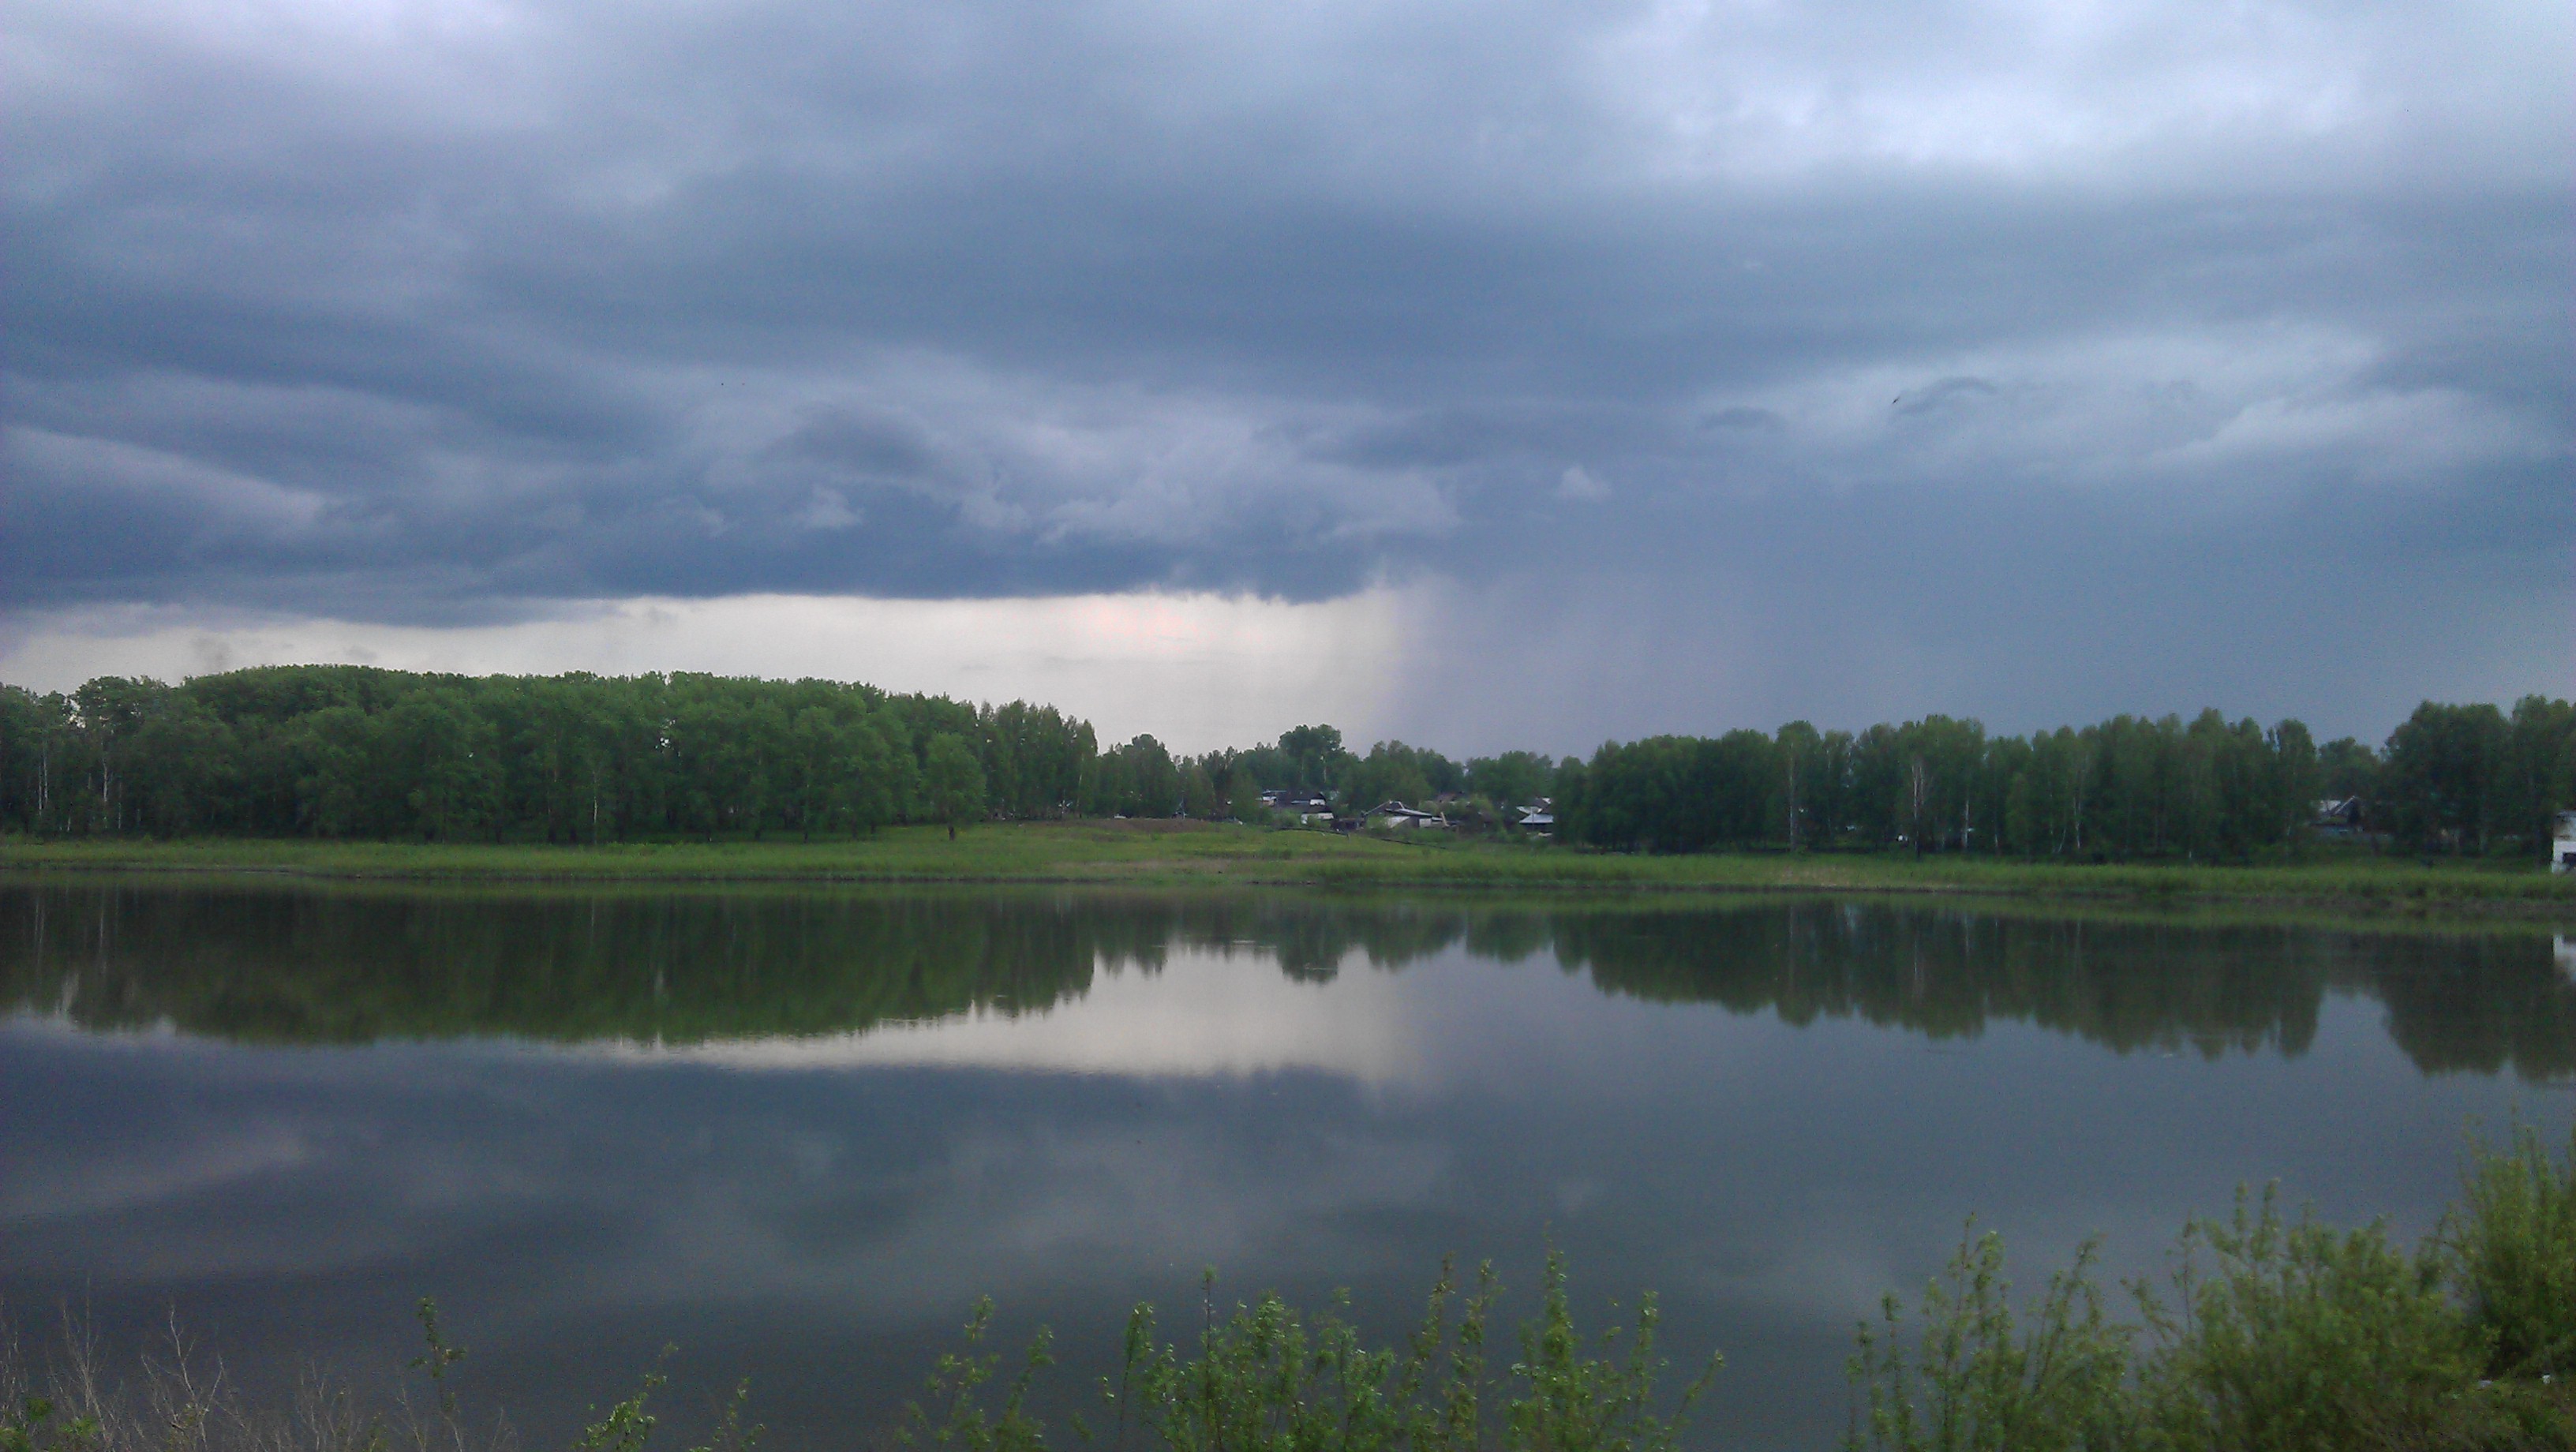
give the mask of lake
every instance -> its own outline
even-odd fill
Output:
[[[1227,1302],[1274,1288],[1311,1307],[1346,1286],[1356,1318],[1383,1335],[1410,1323],[1445,1254],[1485,1260],[1526,1292],[1549,1244],[1569,1254],[1579,1312],[1659,1289],[1678,1371],[1712,1344],[1729,1358],[1691,1440],[1709,1448],[1831,1447],[1846,1425],[1843,1362],[1857,1318],[1937,1271],[1970,1217],[2002,1232],[2032,1285],[2097,1234],[2114,1273],[2155,1271],[2180,1224],[2267,1180],[2330,1219],[2425,1231],[2451,1194],[2465,1127],[2528,1121],[2564,1143],[2576,1104],[2576,945],[2542,932],[2061,913],[1987,903],[1792,898],[1619,901],[1021,890],[408,889],[24,878],[0,890],[0,1296],[31,1341],[76,1303],[122,1363],[173,1313],[248,1388],[276,1395],[308,1364],[389,1385],[415,1350],[412,1302],[433,1293],[467,1357],[456,1382],[470,1408],[505,1411],[530,1447],[558,1446],[662,1357],[666,1446],[680,1447],[739,1376],[778,1449],[853,1446],[884,1425],[980,1294],[995,1297],[1005,1339],[1057,1329],[1049,1407],[1081,1406],[1137,1300],[1194,1330],[1204,1266]]]

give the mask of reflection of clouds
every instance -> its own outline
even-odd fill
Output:
[[[503,1323],[556,1319],[576,1307],[700,1303],[793,1306],[863,1320],[951,1312],[977,1294],[1061,1285],[1065,1274],[1159,1276],[1205,1264],[1273,1266],[1311,1255],[1321,1275],[1370,1255],[1355,1222],[1423,1207],[1449,1170],[1451,1148],[1414,1125],[1368,1111],[1373,1089],[1434,1078],[1430,986],[1419,976],[1355,970],[1320,983],[1284,976],[1274,954],[1221,945],[1173,951],[1154,972],[1102,971],[1085,998],[1015,1015],[988,1013],[855,1034],[664,1048],[629,1044],[558,1048],[484,1041],[329,1050],[231,1050],[172,1033],[90,1035],[53,1021],[16,1024],[13,1034],[88,1085],[27,1124],[50,1157],[82,1169],[6,1204],[21,1227],[0,1268],[21,1275],[74,1263],[129,1286],[426,1265],[424,1285],[505,1280]]]
[[[316,1151],[308,1136],[294,1125],[255,1123],[212,1131],[182,1143],[45,1145],[16,1145],[8,1174],[0,1177],[0,1220],[29,1221],[118,1213],[209,1193],[225,1186],[291,1170],[313,1161]]]
[[[893,1025],[842,1035],[745,1039],[675,1046],[624,1044],[593,1050],[623,1059],[707,1063],[748,1070],[931,1066],[1163,1077],[1240,1076],[1287,1070],[1313,1070],[1377,1085],[1419,1079],[1425,1051],[1414,1003],[1391,974],[1344,972],[1328,983],[1302,982],[1280,973],[1275,956],[1174,948],[1157,976],[1131,973],[1098,974],[1085,996],[1037,1011],[989,1011],[931,1022]]]
[[[1319,1272],[1343,1271],[1366,1250],[1336,1245],[1332,1228],[1376,1211],[1422,1205],[1432,1198],[1449,1163],[1446,1147],[1410,1134],[1293,1132],[1274,1141],[1222,1124],[1175,1120],[1159,1115],[1061,1127],[984,1125],[960,1132],[927,1165],[888,1165],[856,1144],[821,1176],[743,1163],[662,1183],[618,1254],[589,1260],[566,1293],[591,1305],[713,1301],[829,1307],[867,1318],[945,1314],[983,1293],[1007,1297],[1063,1283],[1070,1267],[1084,1281],[1134,1279],[1210,1265],[1279,1267],[1310,1258]]]

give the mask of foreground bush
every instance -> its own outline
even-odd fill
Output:
[[[2347,1232],[2282,1214],[2275,1193],[2240,1197],[2231,1218],[2194,1223],[2182,1235],[2166,1282],[2130,1284],[2138,1323],[2112,1322],[2092,1273],[2092,1246],[2016,1319],[1997,1236],[1970,1241],[1922,1295],[1920,1344],[1907,1348],[1904,1302],[1890,1296],[1878,1326],[1864,1326],[1851,1370],[1860,1401],[1847,1447],[1907,1452],[1967,1452],[1971,1449],[2137,1449],[2141,1452],[2345,1452],[2349,1449],[2576,1449],[2576,1385],[2567,1374],[2576,1339],[2576,1141],[2559,1161],[2526,1129],[2502,1153],[2473,1145],[2462,1201],[2431,1240],[2411,1253],[2391,1243],[2381,1224]]]
[[[1884,1300],[1880,1325],[1863,1325],[1849,1372],[1862,1393],[1850,1444],[1912,1452],[2058,1452],[2123,1445],[2129,1420],[2123,1390],[2136,1329],[2111,1322],[2090,1271],[2098,1247],[2088,1242],[2071,1271],[2053,1277],[2045,1294],[2018,1320],[2013,1312],[2000,1237],[1991,1233],[1967,1242],[1922,1296],[1923,1331],[1915,1351],[1905,1349],[1903,1301],[1892,1294]]]
[[[1590,1355],[1574,1323],[1563,1256],[1551,1252],[1543,1268],[1540,1312],[1520,1330],[1521,1355],[1498,1385],[1488,1375],[1487,1324],[1498,1284],[1486,1266],[1451,1319],[1460,1287],[1445,1264],[1420,1326],[1399,1346],[1371,1348],[1342,1314],[1345,1301],[1310,1319],[1271,1293],[1219,1320],[1210,1302],[1194,1346],[1157,1343],[1155,1309],[1140,1304],[1127,1321],[1120,1375],[1101,1389],[1116,1446],[1136,1435],[1169,1452],[1474,1452],[1499,1445],[1520,1452],[1673,1452],[1686,1416],[1721,1364],[1715,1356],[1665,1416],[1656,1411],[1658,1309],[1651,1294],[1641,1300],[1632,1325],[1608,1331]],[[938,1419],[915,1404],[897,1438],[909,1445],[967,1452],[1031,1452],[1045,1445],[1045,1428],[1026,1411],[1030,1378],[1050,1360],[1043,1331],[995,1415],[983,1408],[976,1391],[997,1373],[998,1357],[980,1350],[991,1308],[981,1303],[967,1327],[967,1354],[942,1356],[929,1384]],[[1504,1395],[1497,1420],[1484,1411],[1496,1393]]]
[[[2444,1244],[2469,1313],[2489,1341],[2489,1372],[2498,1377],[2547,1376],[2560,1381],[2576,1375],[2576,1142],[2565,1165],[2553,1165],[2534,1131],[2520,1127],[2505,1153],[2476,1152],[2464,1182],[2464,1200],[2445,1229]]]
[[[2284,1221],[2274,1193],[2266,1191],[2257,1208],[2241,1192],[2231,1220],[2198,1223],[2185,1232],[2169,1304],[2143,1286],[2137,1289],[2156,1346],[2139,1371],[2140,1445],[2155,1447],[2337,1452],[2391,1439],[2407,1444],[2457,1427],[2484,1359],[2476,1330],[2444,1294],[2440,1260],[2428,1253],[2408,1254],[2390,1245],[2382,1225],[2341,1233],[2308,1219]]]

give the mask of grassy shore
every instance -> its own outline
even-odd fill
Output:
[[[2468,913],[2576,921],[2576,876],[2552,876],[2527,863],[2422,863],[2361,855],[2324,855],[2307,862],[2246,866],[2044,864],[1959,856],[1732,854],[1645,856],[1506,842],[1383,840],[1310,831],[1173,821],[1079,821],[982,825],[964,830],[954,842],[939,828],[898,828],[862,840],[633,843],[592,847],[254,840],[0,840],[0,870],[261,872],[332,878],[509,881],[763,881],[1080,883],[1167,886],[1198,884],[1649,892],[1683,891],[1985,894],[2020,897],[2310,905],[2385,912]]]

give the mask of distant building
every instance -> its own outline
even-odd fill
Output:
[[[2367,804],[2362,797],[2353,796],[2344,798],[2319,800],[2315,805],[2312,824],[2317,831],[2326,836],[2352,836],[2363,831],[2367,815]]]
[[[1555,819],[1546,800],[1524,809],[1514,824],[1520,830],[1541,836],[1552,836],[1555,826]]]
[[[2551,870],[2555,873],[2576,872],[2576,812],[2561,812],[2556,815],[2554,836],[2551,854]]]
[[[1331,805],[1322,797],[1311,793],[1284,788],[1265,789],[1260,795],[1265,807],[1274,812],[1292,817],[1302,825],[1329,824],[1332,819]]]
[[[1414,809],[1402,802],[1391,800],[1369,810],[1364,817],[1369,828],[1394,830],[1447,829],[1450,824],[1444,816]]]

